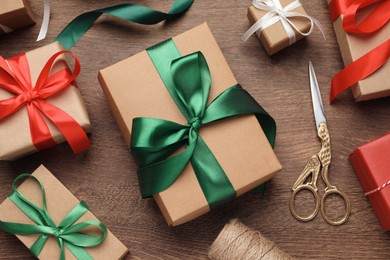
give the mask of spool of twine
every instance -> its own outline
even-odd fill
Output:
[[[223,229],[209,249],[209,258],[216,260],[247,260],[251,259],[276,260],[286,260],[293,259],[281,250],[271,241],[264,237],[258,232],[249,228],[243,224],[237,219],[232,219]]]

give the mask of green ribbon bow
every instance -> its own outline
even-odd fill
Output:
[[[184,125],[162,119],[150,118],[134,118],[132,127],[131,148],[135,158],[140,167],[138,171],[138,178],[142,196],[149,197],[165,190],[173,184],[187,165],[191,163],[203,192],[211,208],[218,206],[236,197],[236,192],[221,166],[198,132],[202,126],[216,121],[240,115],[255,114],[269,141],[273,145],[276,133],[276,126],[272,117],[238,84],[224,91],[208,105],[207,104],[212,80],[206,60],[200,51],[180,58],[177,48],[171,39],[147,50],[149,55],[154,63],[168,91],[188,122]],[[185,150],[174,156],[170,156],[182,146],[186,146]],[[171,66],[165,66],[166,63],[172,61]],[[178,59],[170,59],[178,55]]]
[[[171,19],[176,17],[184,13],[189,9],[193,2],[193,0],[175,0],[172,5],[171,9],[166,13],[154,10],[147,7],[134,4],[122,4],[88,12],[82,14],[78,16],[68,24],[60,34],[56,37],[55,41],[59,41],[63,45],[65,49],[71,49],[77,42],[90,28],[99,17],[103,14],[107,14],[129,21],[141,24],[148,25],[156,24],[164,20]]]
[[[46,204],[46,197],[44,188],[41,182],[35,176],[28,174],[21,174],[14,180],[12,193],[9,197],[14,204],[36,224],[25,224],[0,221],[0,228],[10,233],[17,235],[25,235],[40,234],[40,236],[30,248],[31,253],[37,258],[40,254],[49,236],[54,236],[60,248],[60,259],[65,260],[64,248],[68,248],[73,255],[78,259],[93,259],[83,247],[95,247],[103,242],[107,235],[107,230],[104,224],[98,221],[92,220],[82,222],[75,224],[88,210],[88,207],[84,201],[79,202],[65,217],[57,227],[49,214]],[[42,193],[43,209],[28,200],[25,196],[18,191],[16,185],[19,180],[26,177],[34,178],[39,183]],[[93,236],[79,232],[91,226],[99,227],[102,232],[102,236]]]

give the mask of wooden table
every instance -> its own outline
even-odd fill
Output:
[[[317,29],[312,35],[272,57],[268,56],[256,38],[252,37],[246,42],[241,41],[241,35],[250,27],[245,13],[250,1],[220,0],[209,1],[197,0],[188,13],[178,20],[151,26],[142,26],[105,16],[91,29],[73,49],[82,61],[82,70],[78,82],[92,121],[93,131],[89,138],[94,146],[82,155],[74,156],[66,143],[13,162],[0,162],[0,199],[4,200],[10,191],[13,179],[20,173],[31,172],[42,163],[51,170],[75,196],[87,202],[94,213],[132,252],[125,258],[144,259],[203,259],[207,257],[208,248],[229,219],[238,218],[247,225],[259,231],[292,256],[301,259],[389,259],[390,234],[382,230],[371,206],[348,160],[348,155],[357,147],[385,134],[390,128],[389,98],[361,103],[355,103],[349,90],[342,94],[331,107],[328,102],[331,78],[343,65],[325,0],[302,0],[305,10],[322,22],[327,38],[326,42]],[[238,80],[267,110],[276,120],[278,127],[275,151],[283,167],[282,171],[267,184],[265,197],[251,192],[220,208],[187,224],[173,228],[167,226],[163,217],[153,199],[141,200],[136,175],[136,165],[122,138],[97,79],[97,71],[139,52],[152,45],[207,21]],[[300,223],[291,216],[288,206],[291,187],[309,158],[319,150],[311,104],[307,66],[310,59],[314,64],[322,93],[332,141],[333,162],[330,171],[330,180],[350,196],[352,208],[351,216],[347,223],[338,227],[330,226],[319,216],[309,223]],[[0,54],[4,57],[9,57],[51,42],[70,20],[82,12],[124,2],[115,0],[88,1],[84,0],[61,1],[52,0],[52,16],[48,37],[43,42],[35,43],[39,25],[9,34],[0,40]],[[31,258],[31,253],[13,236],[0,231],[0,258]],[[159,10],[168,10],[172,1],[133,0],[134,3],[141,3]],[[43,0],[29,1],[40,24],[42,15]]]

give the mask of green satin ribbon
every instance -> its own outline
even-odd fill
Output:
[[[184,13],[189,9],[193,2],[193,0],[174,0],[173,4],[170,10],[166,13],[154,10],[147,7],[134,4],[122,4],[88,12],[81,14],[69,23],[60,34],[56,37],[55,41],[59,41],[63,45],[65,49],[71,49],[78,41],[90,28],[99,17],[103,14],[107,14],[129,21],[141,24],[148,25],[156,24],[165,20],[174,18]]]
[[[107,230],[104,224],[98,221],[92,220],[82,222],[75,224],[88,210],[88,207],[84,201],[79,202],[65,217],[57,227],[49,214],[46,204],[46,197],[44,188],[41,182],[35,176],[28,174],[22,174],[15,179],[13,185],[13,191],[9,198],[23,213],[37,224],[25,224],[9,222],[4,222],[0,221],[0,228],[7,232],[17,235],[28,235],[39,234],[40,236],[30,248],[31,253],[37,258],[40,254],[49,236],[54,236],[60,248],[60,259],[65,260],[65,255],[64,251],[65,247],[78,259],[93,259],[91,255],[83,248],[88,247],[95,247],[103,242],[107,235]],[[19,192],[16,186],[17,182],[26,177],[33,178],[39,183],[42,193],[43,209],[28,200],[24,195]],[[98,236],[94,236],[83,233],[81,231],[94,225],[102,231],[102,235]]]
[[[131,150],[139,166],[138,173],[138,178],[142,196],[148,197],[163,191],[171,186],[191,161],[191,163],[203,192],[211,208],[214,208],[236,197],[236,192],[223,169],[198,132],[202,126],[219,120],[241,115],[254,114],[261,125],[269,141],[273,147],[276,131],[276,126],[272,117],[238,84],[224,91],[208,105],[207,104],[212,80],[207,63],[202,53],[198,52],[182,57],[172,40],[168,40],[147,50],[148,53],[173,100],[188,121],[185,126],[177,123],[161,119],[151,118],[134,118],[132,127],[131,144]],[[171,155],[185,145],[185,150],[174,156]]]

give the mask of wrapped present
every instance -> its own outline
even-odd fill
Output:
[[[80,72],[80,63],[75,55],[75,66],[72,73],[67,66],[64,54],[70,51],[63,51],[60,43],[56,42],[51,44],[25,53],[6,60],[0,57],[0,160],[14,160],[31,153],[48,148],[66,140],[76,154],[91,146],[85,132],[90,132],[90,121],[79,91],[75,84],[74,80]]]
[[[389,231],[390,229],[390,174],[389,170],[390,166],[390,133],[384,136],[362,146],[353,151],[353,152],[350,156],[350,160],[355,171],[364,189],[365,193],[374,209],[383,229]]]
[[[211,209],[232,199],[254,188],[273,177],[281,168],[272,148],[276,130],[274,121],[248,93],[240,87],[207,25],[203,24],[100,71],[99,80],[121,131],[139,166],[138,176],[142,197],[154,197],[169,225],[179,225],[206,213]]]
[[[289,46],[308,35],[313,31],[315,23],[318,26],[322,33],[323,33],[322,27],[318,21],[312,17],[308,15],[299,0],[252,0],[252,6],[248,7],[248,18],[252,26],[244,35],[242,39],[246,41],[253,33],[256,33],[266,51],[270,56]]]
[[[11,32],[15,30],[35,24],[31,9],[27,1],[25,0],[2,0],[0,6],[0,35],[2,34]]]
[[[389,14],[390,2],[377,0],[366,1],[344,0],[328,0],[331,17],[344,64],[347,67],[341,71],[332,79],[331,96],[331,101],[344,90],[350,87],[356,101],[363,101],[388,96],[390,95],[390,85],[384,83],[390,81],[390,65],[387,61],[390,56],[390,31]]]
[[[22,174],[15,179],[13,187],[14,190],[8,198],[0,204],[0,228],[15,235],[25,246],[29,248],[32,254],[40,259],[120,259],[129,251],[89,210],[85,202],[81,202],[52,175],[44,166],[40,166],[33,174]],[[18,187],[17,184],[23,179],[27,179]]]

